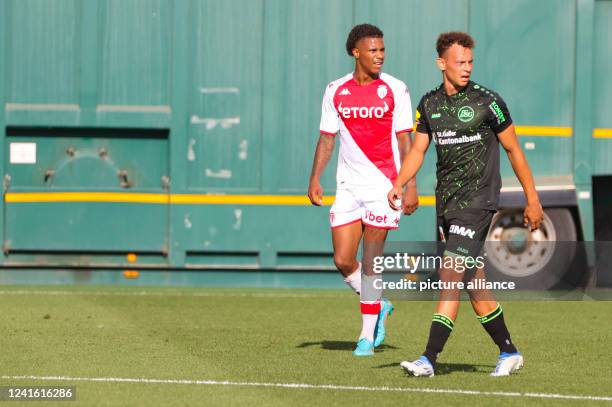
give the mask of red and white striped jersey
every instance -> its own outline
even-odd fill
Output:
[[[382,72],[377,79],[363,86],[356,81],[352,73],[330,83],[327,87],[323,98],[320,128],[321,133],[333,135],[340,133],[340,147],[337,170],[337,185],[378,186],[387,184],[396,178],[401,165],[396,134],[405,131],[412,131],[413,125],[412,111],[409,93],[406,85],[402,81]]]

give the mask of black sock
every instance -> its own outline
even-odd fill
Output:
[[[502,309],[500,305],[498,304],[497,308],[489,314],[478,318],[484,328],[499,348],[500,352],[515,353],[518,351],[511,341],[510,335],[505,323]]]
[[[453,321],[449,318],[441,314],[436,313],[433,317],[430,329],[429,337],[426,349],[423,355],[427,357],[434,367],[439,354],[443,349],[445,344],[449,337],[453,329],[454,325]]]

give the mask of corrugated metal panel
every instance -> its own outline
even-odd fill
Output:
[[[476,40],[474,78],[502,94],[512,110],[515,121],[524,125],[557,126],[572,126],[575,68],[575,28],[576,9],[574,0],[544,0],[535,2],[527,0],[502,1],[472,0],[470,10],[470,29]]]
[[[612,53],[610,49],[612,42],[612,28],[610,24],[612,20],[612,1],[596,1],[595,7],[594,48],[593,52],[594,58],[593,71],[593,124],[596,129],[601,129],[594,132],[593,165],[593,173],[603,175],[612,174],[612,116],[610,112],[612,105],[612,79],[609,75],[612,71]]]
[[[507,103],[515,123],[523,125],[573,127],[575,63],[575,21],[576,9],[574,0],[545,0],[536,2],[525,0],[517,0],[511,2],[472,0],[470,6],[470,30],[476,40],[474,71],[474,79],[498,92]],[[533,171],[541,177],[569,174],[573,172],[572,152],[573,142],[572,138],[521,136],[521,142]],[[502,171],[506,183],[515,183],[515,177],[508,161],[502,152]],[[560,159],[541,160],[541,157],[565,157]]]
[[[172,29],[171,22],[171,3],[160,0],[109,0],[100,2],[99,26],[101,34],[98,57],[100,61],[100,84],[98,104],[105,105],[119,105],[156,106],[169,104],[171,57],[170,42]]]
[[[192,17],[191,44],[185,44],[191,49],[193,72],[189,87],[190,109],[189,139],[184,140],[187,144],[188,178],[188,189],[196,191],[209,190],[259,191],[261,179],[262,101],[262,65],[265,51],[263,40],[263,2],[246,0],[223,2],[209,0],[192,3]]]
[[[265,17],[264,82],[264,149],[266,156],[264,164],[265,188],[282,192],[302,193],[306,189],[314,150],[319,134],[319,123],[322,97],[327,84],[352,70],[351,60],[344,50],[346,34],[352,25],[352,2],[337,0],[332,1],[318,0],[308,2],[266,1]],[[326,192],[331,193],[335,187],[335,159],[330,163],[322,181]]]
[[[16,104],[54,104],[59,105],[78,104],[79,56],[79,35],[80,9],[78,0],[12,0],[7,3],[7,26],[5,31],[8,35],[6,88],[7,95],[6,102]]]

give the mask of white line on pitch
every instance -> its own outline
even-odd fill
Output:
[[[513,397],[542,398],[578,400],[605,401],[612,401],[612,397],[598,396],[572,395],[537,393],[503,392],[470,390],[425,388],[391,387],[375,387],[322,384],[288,383],[244,382],[205,380],[150,379],[140,378],[118,378],[106,377],[98,378],[55,376],[12,376],[2,375],[0,379],[11,380],[68,381],[126,383],[165,384],[234,386],[251,387],[290,388],[359,391],[382,392],[451,394],[466,395]]]
[[[129,291],[124,292],[118,291],[85,291],[35,290],[0,290],[0,295],[38,295],[61,296],[86,296],[90,295],[95,296],[138,296],[142,297],[151,296],[166,296],[189,297],[234,297],[279,298],[338,298],[338,293],[322,294],[290,293],[245,293],[223,292],[213,293],[215,292],[195,292],[191,293],[183,292],[162,292],[140,291],[131,292]]]

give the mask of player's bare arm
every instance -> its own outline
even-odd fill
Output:
[[[419,205],[416,181],[416,177],[412,177],[407,183],[402,204],[404,214],[410,215],[416,211]],[[411,148],[412,144],[410,133],[406,131],[397,134],[397,138],[401,162],[407,156]]]
[[[403,159],[399,174],[394,183],[393,188],[389,191],[388,196],[389,205],[396,210],[400,210],[400,206],[396,205],[396,201],[401,198],[404,186],[409,180],[414,179],[423,162],[425,154],[429,145],[429,137],[426,133],[422,133],[417,131],[408,154]]]
[[[312,204],[318,206],[322,206],[323,189],[320,183],[320,177],[329,161],[334,150],[335,140],[335,136],[327,134],[321,133],[317,144],[308,189],[308,196]]]
[[[518,141],[514,126],[510,125],[507,129],[498,134],[498,138],[506,152],[513,169],[524,191],[527,203],[524,213],[524,222],[525,226],[530,225],[531,230],[538,229],[543,219],[543,210],[536,191],[532,174],[527,161]]]

